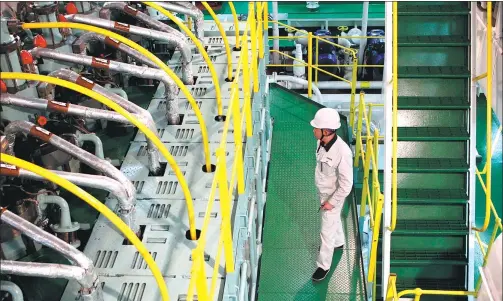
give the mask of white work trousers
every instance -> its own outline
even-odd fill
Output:
[[[334,249],[344,245],[345,241],[343,226],[341,219],[341,213],[344,203],[345,202],[337,202],[335,207],[331,210],[322,210],[321,215],[321,230],[320,234],[321,240],[321,244],[319,254],[317,260],[317,266],[325,270],[329,270],[331,266]]]

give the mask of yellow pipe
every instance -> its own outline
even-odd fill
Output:
[[[208,67],[211,74],[212,79],[214,83],[216,97],[217,107],[217,113],[219,116],[223,116],[222,102],[222,98],[220,86],[217,74],[213,64],[210,59],[204,47],[197,37],[192,33],[190,29],[185,26],[182,22],[167,10],[157,4],[153,2],[143,2],[144,4],[153,8],[157,10],[164,15],[174,22],[180,29],[190,37],[203,57]]]
[[[222,233],[220,233],[220,235],[217,250],[217,254],[214,260],[215,260],[215,264],[214,265],[212,279],[210,289],[209,300],[214,300],[215,293],[217,280],[219,277],[220,262],[222,254],[223,246]]]
[[[267,34],[268,32],[268,28],[269,26],[268,21],[269,23],[268,16],[269,18],[268,9],[268,2],[266,1],[262,3],[263,11],[263,15],[264,29]]]
[[[371,246],[370,259],[368,275],[368,280],[370,283],[374,279],[377,261],[377,250],[379,234],[379,230],[381,222],[383,199],[383,195],[379,193],[377,200],[375,216],[375,220],[374,227],[372,235],[372,241]]]
[[[419,288],[415,288],[417,289],[411,289],[402,291],[398,293],[398,298],[400,298],[406,295],[413,295],[417,296],[426,295],[439,295],[460,296],[476,296],[477,292],[463,291],[459,291],[437,290],[423,290]]]
[[[259,78],[258,71],[258,43],[257,22],[255,18],[255,2],[250,2],[248,15],[250,24],[250,30],[252,38],[252,59],[251,64],[252,68],[253,80],[253,90],[256,94],[259,90],[258,79]]]
[[[392,64],[393,72],[393,76],[392,80],[393,86],[392,93],[393,101],[392,136],[392,205],[392,213],[391,224],[389,228],[390,231],[394,231],[396,227],[397,207],[397,95],[398,91],[397,78],[397,66],[398,62],[397,59],[398,55],[397,51],[398,23],[398,8],[396,0],[393,3],[393,44],[392,46],[393,52],[392,56],[393,60]]]
[[[307,61],[308,67],[308,98],[312,98],[312,44],[313,36],[311,32],[309,32],[308,35],[308,63]]]
[[[156,264],[153,258],[146,247],[142,243],[131,229],[106,206],[84,190],[56,174],[39,166],[6,154],[2,153],[0,157],[1,161],[35,173],[52,182],[60,186],[83,200],[102,214],[115,225],[136,248],[151,270],[154,277],[160,289],[162,300],[168,301],[169,299],[168,291],[165,283],[159,268]]]
[[[245,113],[246,124],[246,129],[247,137],[251,137],[253,134],[253,128],[252,119],[251,104],[250,81],[250,77],[249,68],[245,67],[247,68],[243,68],[243,78],[244,100],[244,107],[243,111],[247,112]],[[246,38],[241,41],[243,52],[242,56],[243,60],[243,66],[248,66],[248,59],[249,43],[247,38]],[[245,26],[244,37],[247,37],[248,26]]]
[[[235,50],[239,51],[240,49],[239,23],[238,17],[234,6],[233,3],[234,2],[229,1],[228,4],[230,8],[233,18],[234,25],[235,29]]]
[[[195,223],[195,217],[192,197],[186,181],[176,162],[165,146],[159,139],[150,129],[140,122],[128,112],[120,106],[98,93],[79,85],[53,77],[27,73],[1,72],[0,77],[2,79],[24,79],[30,81],[35,81],[46,82],[54,85],[58,85],[75,91],[94,99],[107,106],[123,116],[142,131],[148,139],[152,141],[166,159],[174,171],[182,189],[186,200],[191,237],[196,238]]]
[[[364,39],[374,38],[378,39],[379,38],[383,39],[386,37],[382,36],[383,37],[375,36],[361,36],[363,37],[357,36],[317,36],[324,39],[329,38],[348,38],[346,39],[353,38],[366,38]],[[303,35],[305,36],[269,36],[268,39],[289,39],[291,40],[303,38],[307,38],[307,35]],[[269,21],[270,22],[276,23],[277,22]],[[298,29],[295,30],[299,31]]]
[[[206,9],[208,12],[212,17],[218,28],[224,42],[225,47],[227,56],[227,60],[228,74],[227,78],[230,82],[233,78],[232,69],[232,54],[225,31],[222,26],[221,22],[215,14],[213,10],[208,4],[207,2],[203,1],[202,4]]]
[[[477,76],[471,80],[474,82],[478,81],[486,77],[487,77],[487,73],[485,73],[480,75],[478,76]]]
[[[39,22],[35,23],[25,23],[21,26],[24,29],[62,28],[71,28],[94,32],[115,39],[140,52],[157,65],[171,77],[186,97],[192,108],[200,124],[201,134],[203,141],[203,146],[206,159],[206,166],[207,170],[211,170],[211,159],[208,140],[207,128],[199,108],[187,87],[183,83],[173,71],[156,56],[136,43],[120,35],[105,29],[85,24],[65,22]]]

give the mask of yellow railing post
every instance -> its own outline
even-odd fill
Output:
[[[383,203],[383,196],[380,192],[377,198],[374,227],[372,234],[372,242],[370,255],[370,259],[368,277],[369,282],[373,281],[376,267],[377,255],[377,251],[378,241],[380,229],[381,220]]]
[[[355,156],[353,165],[356,167],[359,167],[360,151],[360,147],[362,144],[361,134],[362,128],[363,116],[365,108],[364,99],[364,93],[362,90],[360,93],[359,109],[358,116],[358,122],[356,136]]]
[[[205,262],[204,261],[204,249],[198,246],[194,251],[192,256],[193,262],[195,266],[196,272],[195,278],[198,300],[208,300],[208,290],[206,276],[204,266]]]
[[[313,37],[312,32],[309,32],[308,35],[308,98],[312,98],[312,41]]]
[[[319,65],[318,56],[319,58],[319,40],[320,39],[316,38],[316,45],[315,60],[315,64],[317,68],[315,70],[315,80],[316,86],[318,83],[318,68],[321,68],[317,65]]]
[[[232,55],[226,34],[219,19],[218,18],[211,7],[209,6],[207,2],[203,1],[202,4],[208,12],[212,17],[218,28],[223,40],[226,51],[227,59],[228,74],[227,77],[228,81],[233,79],[232,64]]]
[[[393,112],[392,121],[392,213],[391,224],[389,228],[391,232],[395,230],[396,225],[397,205],[397,96],[398,92],[397,77],[398,63],[397,59],[398,55],[397,46],[397,36],[398,28],[397,24],[398,20],[398,8],[397,3],[395,0],[393,3],[393,22],[392,20],[393,28],[393,43],[392,47],[393,51],[393,60],[392,62],[393,76],[392,80],[393,86],[392,92],[393,102],[392,108]]]
[[[367,150],[364,155],[362,151],[361,157],[363,158],[365,154],[365,156],[363,183],[362,192],[361,199],[362,197],[361,204],[360,215],[361,217],[365,216],[367,195],[369,193],[368,189],[369,181],[370,161],[371,159],[369,148],[371,145],[367,139]],[[369,207],[373,206],[374,205],[369,202]]]
[[[257,52],[257,30],[255,16],[255,3],[250,1],[249,6],[249,12],[248,17],[250,22],[251,44],[251,52],[252,50],[251,59],[251,66],[253,77],[252,75],[253,81],[253,91],[258,92],[259,87],[258,83],[258,79]]]
[[[244,101],[243,108],[246,112],[245,117],[246,115],[246,131],[247,137],[251,137],[253,134],[253,127],[252,120],[251,103],[250,80],[250,74],[248,66],[249,66],[248,62],[249,54],[249,44],[248,40],[247,31],[248,27],[245,28],[245,33],[243,37],[241,45],[243,54],[242,53],[243,63],[243,83]]]
[[[386,300],[384,301],[398,301],[397,291],[396,286],[396,274],[392,273],[391,273],[389,277],[387,289]]]
[[[238,193],[240,194],[244,193],[244,175],[243,160],[241,152],[242,152],[242,136],[241,119],[240,108],[239,93],[235,93],[234,98],[230,101],[234,102],[233,111],[233,117],[235,149],[235,156],[237,156],[237,164]],[[238,85],[235,81],[232,86],[237,90]]]
[[[350,110],[350,127],[353,128],[354,126],[354,119],[355,111],[354,113],[355,100],[356,86],[357,78],[357,74],[358,56],[357,58],[356,53],[353,49],[353,65],[351,85],[351,89]]]
[[[239,32],[240,34],[239,27],[239,22],[238,18],[233,2],[229,1],[228,4],[230,8],[233,18],[234,25],[235,29],[235,48],[236,50],[240,50],[240,42],[239,37],[240,39]]]
[[[262,26],[263,19],[262,21],[263,15],[263,11],[262,2],[257,2],[257,14],[256,12],[257,18],[257,23],[258,43],[259,52],[258,55],[261,60],[264,56],[264,47],[263,42],[264,44],[263,35],[263,24]]]
[[[269,26],[269,22],[268,18],[269,16],[268,9],[268,2],[266,1],[262,3],[263,11],[263,15],[264,29],[267,33],[268,31]]]

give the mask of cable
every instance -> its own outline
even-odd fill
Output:
[[[210,71],[214,84],[216,96],[217,106],[217,113],[219,116],[223,116],[222,101],[221,92],[217,74],[213,64],[210,59],[204,47],[196,36],[181,21],[167,10],[157,4],[153,2],[143,2],[144,4],[153,8],[157,10],[170,19],[182,30],[191,38],[206,62]]]
[[[156,56],[136,43],[120,35],[105,29],[94,26],[84,24],[68,22],[39,22],[35,23],[23,23],[21,28],[26,29],[59,28],[70,28],[94,32],[115,39],[136,50],[148,58],[168,74],[168,76],[172,78],[186,97],[192,108],[200,124],[203,145],[206,161],[206,168],[209,172],[211,169],[211,156],[209,148],[209,142],[207,128],[198,105],[188,89],[173,71],[161,60]],[[181,172],[174,171],[177,173],[177,178]],[[194,235],[193,239],[195,239],[195,231]]]
[[[168,301],[169,297],[167,288],[159,268],[147,249],[142,243],[131,229],[117,216],[106,206],[91,195],[82,189],[65,179],[54,173],[39,166],[12,156],[2,153],[0,160],[5,163],[17,166],[19,168],[25,169],[35,173],[56,184],[62,187],[80,198],[90,205],[102,214],[114,224],[138,250],[151,270],[161,292],[162,300]]]
[[[23,79],[31,81],[39,81],[61,86],[81,93],[96,100],[112,109],[126,118],[150,139],[163,155],[169,163],[176,175],[184,194],[186,200],[189,222],[191,238],[196,239],[195,222],[195,217],[192,197],[185,179],[173,157],[164,145],[154,133],[149,128],[139,121],[123,108],[102,95],[92,90],[68,81],[62,80],[58,78],[28,73],[6,72],[0,72],[0,79]]]

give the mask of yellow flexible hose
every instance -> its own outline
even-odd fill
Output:
[[[191,236],[194,240],[196,238],[194,210],[192,197],[186,181],[181,171],[176,162],[165,146],[153,132],[149,128],[139,121],[123,108],[100,94],[96,92],[71,82],[48,76],[28,73],[6,72],[0,72],[0,79],[23,79],[31,81],[39,81],[61,86],[83,94],[96,100],[112,109],[123,116],[142,131],[147,138],[151,140],[168,162],[174,171],[176,175],[184,194],[186,201],[189,221],[189,225]]]
[[[12,156],[2,153],[0,157],[1,161],[35,173],[52,182],[62,187],[80,198],[90,205],[102,214],[116,226],[136,248],[143,258],[151,270],[154,277],[160,289],[162,300],[167,301],[169,300],[168,291],[160,270],[146,247],[142,243],[131,229],[116,215],[106,206],[91,195],[79,187],[65,179],[54,173],[39,166]]]
[[[227,55],[228,73],[228,80],[232,80],[233,79],[232,68],[232,54],[225,31],[222,26],[221,22],[215,14],[211,7],[209,6],[207,2],[203,1],[204,2],[201,2],[208,12],[211,15],[217,26],[224,42],[225,47]]]
[[[230,8],[233,18],[234,25],[235,29],[235,34],[236,38],[235,45],[236,50],[240,50],[240,42],[239,44],[240,39],[239,32],[240,34],[239,26],[239,22],[235,8],[233,4],[233,2],[229,1],[228,4]]]
[[[191,38],[206,62],[210,71],[212,78],[214,82],[216,96],[217,106],[217,113],[219,116],[223,116],[222,99],[220,86],[217,74],[213,64],[210,59],[204,47],[196,36],[192,33],[190,29],[185,26],[179,19],[174,16],[168,11],[154,2],[143,2],[144,4],[153,8],[157,10],[164,15],[173,21],[182,30]]]
[[[193,109],[200,124],[202,138],[203,140],[203,146],[206,159],[206,166],[207,170],[211,170],[211,160],[209,146],[209,141],[207,132],[207,128],[199,108],[194,99],[187,88],[174,72],[163,62],[153,54],[136,43],[120,35],[105,29],[94,26],[84,24],[68,22],[38,22],[36,23],[23,23],[22,28],[25,29],[59,28],[71,28],[94,32],[115,39],[136,50],[148,58],[157,65],[161,69],[167,73],[169,77],[173,79],[177,85],[186,97]]]

